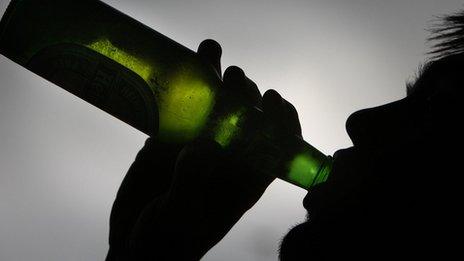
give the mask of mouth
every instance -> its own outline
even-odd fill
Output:
[[[320,208],[324,203],[328,197],[333,197],[341,189],[346,190],[358,183],[361,176],[357,174],[367,165],[368,160],[366,155],[359,148],[353,147],[339,150],[333,154],[333,167],[331,173],[330,172],[326,182],[314,186],[306,195],[303,201],[303,205],[308,212],[310,214]]]

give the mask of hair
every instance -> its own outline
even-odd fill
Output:
[[[439,17],[439,22],[430,28],[431,35],[428,39],[429,42],[434,42],[432,49],[429,53],[433,59],[441,59],[450,56],[464,53],[464,10],[453,14],[442,17]]]
[[[413,93],[418,89],[424,89],[426,85],[430,85],[434,78],[453,68],[462,66],[464,51],[464,10],[452,14],[438,17],[434,25],[428,29],[430,36],[427,40],[431,45],[431,49],[428,53],[430,57],[427,62],[419,66],[418,72],[416,74],[413,81],[407,81],[406,86],[407,96]]]

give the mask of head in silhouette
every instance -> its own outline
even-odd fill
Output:
[[[461,187],[460,145],[463,141],[462,114],[464,79],[464,13],[446,17],[443,24],[433,30],[432,40],[438,41],[431,53],[433,57],[420,71],[416,80],[407,85],[407,96],[400,100],[381,106],[355,112],[347,119],[346,128],[354,147],[338,151],[334,156],[334,168],[327,182],[309,192],[303,204],[308,211],[308,221],[293,228],[282,242],[280,256],[282,260],[333,260],[337,258],[377,259],[406,257],[417,258],[436,256],[442,259],[460,252],[454,237],[459,236],[461,224],[460,214],[464,191]]]

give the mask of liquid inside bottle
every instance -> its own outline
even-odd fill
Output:
[[[254,167],[304,188],[308,188],[325,180],[330,170],[331,160],[298,137],[288,137],[284,143],[278,141],[257,124],[261,116],[259,109],[245,109],[238,106],[218,113],[216,108],[219,102],[221,80],[212,67],[194,52],[100,1],[94,0],[40,0],[12,0],[0,21],[0,53],[17,63],[149,135],[167,143],[183,144],[205,133],[226,149],[240,147]]]

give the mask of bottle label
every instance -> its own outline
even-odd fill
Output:
[[[149,135],[155,134],[158,130],[158,114],[155,97],[148,85],[140,76],[118,63],[86,47],[75,44],[60,44],[44,48],[31,58],[26,67],[30,70],[68,91]]]

